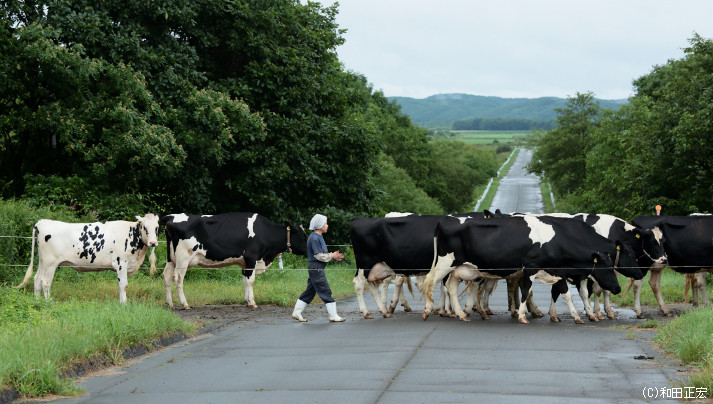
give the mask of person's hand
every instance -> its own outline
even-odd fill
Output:
[[[338,250],[332,253],[332,259],[336,260],[337,261],[341,261],[344,257],[343,253],[342,255]]]

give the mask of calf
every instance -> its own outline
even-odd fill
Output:
[[[148,247],[152,248],[150,259],[151,271],[155,269],[155,259],[154,248],[158,245],[157,238],[159,226],[159,217],[153,214],[147,214],[143,217],[136,216],[137,222],[117,221],[86,223],[68,223],[44,219],[38,221],[33,228],[31,260],[22,283],[16,287],[21,288],[27,283],[33,272],[34,251],[36,237],[38,248],[38,269],[34,279],[34,294],[39,295],[42,290],[46,299],[50,299],[50,289],[57,266],[71,266],[79,272],[112,270],[117,273],[120,303],[126,303],[127,276],[134,274],[144,261]]]
[[[306,256],[307,250],[307,235],[300,225],[295,226],[289,222],[282,224],[275,223],[256,213],[247,213],[241,212],[199,216],[200,215],[174,214],[161,217],[161,223],[165,225],[167,244],[167,259],[164,275],[165,296],[167,304],[172,308],[171,285],[175,282],[180,302],[185,309],[190,309],[183,291],[183,281],[188,268],[196,266],[207,268],[218,268],[237,265],[242,268],[245,299],[248,306],[257,307],[254,298],[253,288],[256,273],[262,273],[281,252],[288,251],[294,254]]]

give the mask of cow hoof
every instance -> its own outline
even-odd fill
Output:
[[[374,318],[372,314],[370,313],[366,313],[365,315],[364,313],[364,318],[367,319],[372,319]]]
[[[647,317],[642,313],[638,314],[635,316],[640,319],[644,319]]]
[[[529,321],[525,318],[518,318],[518,322],[522,324],[529,324]]]
[[[610,320],[614,320],[617,319],[617,316],[614,314],[610,314],[607,316]]]
[[[404,308],[405,313],[406,312],[411,312],[413,311],[410,307],[406,306]]]
[[[481,315],[481,319],[484,320],[490,320],[490,317],[486,315],[485,316]]]
[[[386,318],[390,318],[392,317],[391,313],[390,313],[386,312],[388,313],[383,313],[383,317]]]
[[[248,304],[247,306],[252,309],[256,309],[258,306],[255,304]]]
[[[395,311],[395,307],[389,307],[389,312],[393,314]]]
[[[551,316],[550,318],[551,322],[561,322],[560,318],[557,316]]]
[[[668,316],[666,317],[671,317],[673,316],[672,313],[668,312],[664,312],[664,315]]]
[[[533,313],[531,313],[531,314],[533,318],[543,318],[544,316],[543,312],[537,311]]]
[[[427,319],[429,315],[428,311],[424,311],[422,314],[422,317],[424,321],[427,320]]]
[[[185,310],[189,310],[192,308],[188,305],[185,305],[183,306]]]
[[[590,316],[588,317],[590,321],[594,322],[598,322],[600,319],[596,316]]]
[[[495,314],[489,309],[486,309],[485,312],[487,315],[491,315]]]
[[[584,324],[584,321],[580,319],[574,319],[574,322],[577,324]]]
[[[465,322],[469,322],[471,321],[470,318],[466,317],[459,317],[459,320]]]
[[[517,312],[511,312],[511,317],[514,318],[518,318],[518,316]],[[533,317],[535,317],[534,315]]]

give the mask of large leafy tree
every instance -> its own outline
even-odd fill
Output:
[[[654,67],[650,73],[634,81],[636,93],[630,100],[630,104],[616,113],[604,115],[601,128],[596,135],[598,144],[588,157],[586,190],[580,194],[582,206],[605,209],[629,217],[644,213],[653,213],[655,204],[663,205],[665,214],[687,214],[699,211],[711,211],[711,197],[713,190],[713,107],[713,41],[693,35],[682,59],[669,61],[664,65]]]
[[[378,149],[373,132],[353,106],[366,104],[371,90],[343,70],[334,49],[344,41],[335,22],[336,7],[322,8],[317,4],[287,0],[197,1],[170,0],[146,2],[142,0],[112,1],[52,0],[30,4],[20,1],[4,3],[9,42],[13,42],[12,32],[36,24],[54,31],[53,44],[88,61],[99,61],[112,68],[123,68],[134,73],[154,104],[147,106],[145,126],[165,134],[163,145],[171,150],[173,158],[166,159],[176,170],[145,168],[144,176],[152,176],[154,191],[180,196],[171,203],[174,208],[195,211],[256,210],[266,214],[311,214],[313,210],[329,205],[353,212],[370,211],[376,201],[372,179]],[[93,142],[75,142],[95,159],[97,146],[130,143],[143,145],[132,136],[137,119],[126,117],[124,125],[115,125],[113,130],[90,129],[103,137]],[[97,171],[97,180],[111,185],[103,172]],[[116,97],[125,92],[119,88],[105,97]],[[139,178],[139,190],[152,187]],[[61,175],[70,174],[51,168],[48,173]],[[67,140],[66,127],[57,134]],[[10,136],[21,137],[25,134],[16,130]],[[27,164],[19,172],[34,170]],[[106,121],[100,117],[94,123]]]
[[[556,108],[557,118],[557,128],[540,134],[533,140],[536,145],[531,162],[528,166],[528,171],[549,179],[557,195],[565,195],[579,189],[586,176],[586,164],[587,154],[593,145],[592,134],[599,124],[599,105],[592,92],[584,93],[578,93],[573,97],[568,98],[565,108]]]

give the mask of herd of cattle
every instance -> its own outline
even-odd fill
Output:
[[[535,280],[552,285],[549,314],[552,321],[559,321],[554,304],[562,294],[576,323],[582,322],[573,304],[567,282],[577,287],[587,315],[592,322],[601,319],[598,298],[603,291],[605,311],[609,318],[616,318],[609,301],[609,293],[621,293],[616,273],[630,278],[629,288],[633,285],[636,315],[641,318],[640,289],[646,272],[651,272],[649,283],[662,311],[668,314],[660,289],[661,270],[665,267],[690,275],[696,304],[699,292],[704,303],[709,303],[705,285],[705,273],[713,270],[713,216],[639,216],[629,223],[613,216],[601,214],[504,214],[485,211],[450,215],[391,214],[383,218],[353,218],[350,227],[350,236],[356,260],[357,272],[353,281],[360,310],[365,318],[372,318],[364,300],[364,290],[368,287],[382,315],[389,318],[400,298],[408,310],[402,286],[405,282],[411,288],[410,276],[414,276],[426,304],[423,314],[424,321],[434,309],[433,292],[437,285],[441,287],[440,314],[450,313],[467,322],[470,310],[477,310],[482,318],[489,318],[488,297],[500,279],[507,280],[509,311],[523,323],[527,323],[526,310],[534,317],[543,316],[532,300],[531,286]],[[164,227],[167,243],[167,259],[163,275],[167,305],[173,307],[171,289],[174,282],[181,305],[190,308],[183,291],[183,280],[189,267],[216,268],[237,265],[242,268],[246,304],[255,308],[253,289],[256,275],[262,272],[284,251],[306,256],[306,234],[302,226],[287,222],[275,223],[256,213],[228,213],[216,215],[171,214],[161,217],[150,213],[136,220],[73,224],[43,219],[37,222],[32,232],[32,258],[20,288],[28,282],[33,272],[35,240],[38,248],[38,268],[34,280],[34,292],[48,297],[57,266],[70,266],[81,272],[111,270],[117,272],[120,302],[126,302],[127,278],[139,269],[150,247],[151,275],[155,269],[155,253],[160,229]],[[387,310],[385,288],[381,294],[378,287],[395,278],[394,298]],[[464,311],[457,298],[460,281],[468,282],[468,300]],[[594,295],[594,311],[589,303],[590,287]]]

